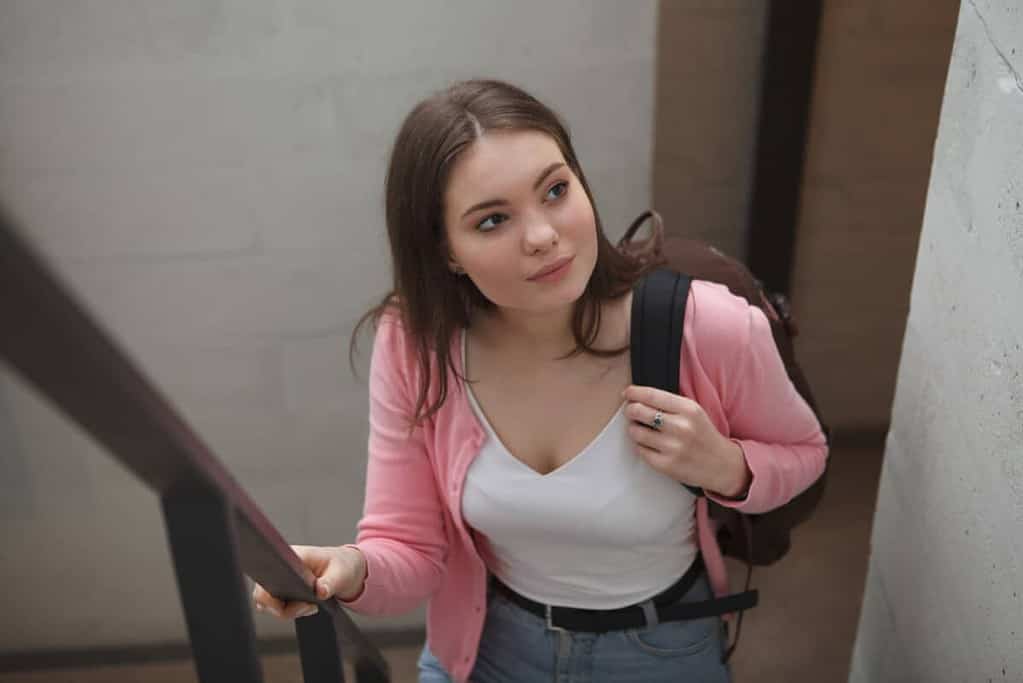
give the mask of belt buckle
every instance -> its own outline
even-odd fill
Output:
[[[552,607],[549,605],[544,605],[545,611],[545,617],[546,625],[547,629],[554,631],[567,632],[567,629],[554,625],[552,621]]]

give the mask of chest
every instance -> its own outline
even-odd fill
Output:
[[[471,387],[472,394],[490,426],[510,455],[540,474],[547,474],[563,466],[590,445],[609,423],[622,405],[621,391],[629,384],[631,376],[628,353],[611,358],[578,358],[538,367],[505,367],[482,353],[470,358],[468,368],[474,381]]]

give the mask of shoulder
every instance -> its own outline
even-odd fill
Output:
[[[691,286],[685,317],[684,333],[701,352],[701,356],[716,356],[734,359],[738,353],[748,345],[758,312],[766,324],[766,318],[760,309],[751,305],[743,298],[732,293],[725,285],[705,280],[694,279]]]
[[[376,325],[371,363],[370,378],[371,391],[401,392],[411,400],[419,395],[426,385],[427,401],[435,401],[439,393],[442,373],[446,375],[449,389],[457,376],[447,362],[455,363],[456,346],[462,338],[461,333],[455,333],[451,338],[447,356],[438,353],[432,344],[421,344],[422,338],[415,333],[397,308],[388,308],[381,315]]]
[[[773,346],[773,337],[766,317],[761,309],[751,304],[744,298],[732,293],[725,285],[704,280],[693,280],[685,314],[683,354],[683,368],[688,364],[690,376],[702,376],[712,383],[723,401],[728,402],[742,383],[747,371],[750,358]]]
[[[389,306],[381,314],[376,324],[373,345],[372,362],[374,366],[396,370],[407,376],[408,372],[416,367],[416,345],[415,340],[403,320],[399,310],[395,307]]]
[[[388,306],[381,312],[374,329],[374,346],[393,346],[397,344],[404,345],[411,341],[400,312],[395,306]]]

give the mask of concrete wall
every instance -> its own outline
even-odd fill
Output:
[[[488,75],[517,81],[566,116],[610,234],[617,239],[630,217],[649,205],[656,6],[653,1],[620,3],[560,2],[333,3],[320,0],[281,0],[40,2],[21,0],[0,4],[0,195],[82,298],[172,399],[292,543],[335,544],[351,540],[361,510],[366,438],[366,384],[350,377],[347,366],[348,333],[359,314],[382,295],[388,282],[381,199],[387,151],[401,119],[418,99],[455,78]],[[0,367],[0,584],[4,586],[0,651],[179,641],[186,636],[156,499],[17,379]],[[291,627],[259,618],[259,634],[293,634]],[[389,623],[420,623],[415,614]]]
[[[1023,7],[1011,0],[967,0],[961,7],[938,133],[913,286],[872,539],[872,554],[850,681],[876,683],[912,681],[1023,681],[1023,382],[1023,108]]]

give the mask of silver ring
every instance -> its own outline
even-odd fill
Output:
[[[656,430],[660,430],[663,424],[663,415],[660,411],[656,411],[650,426]]]

